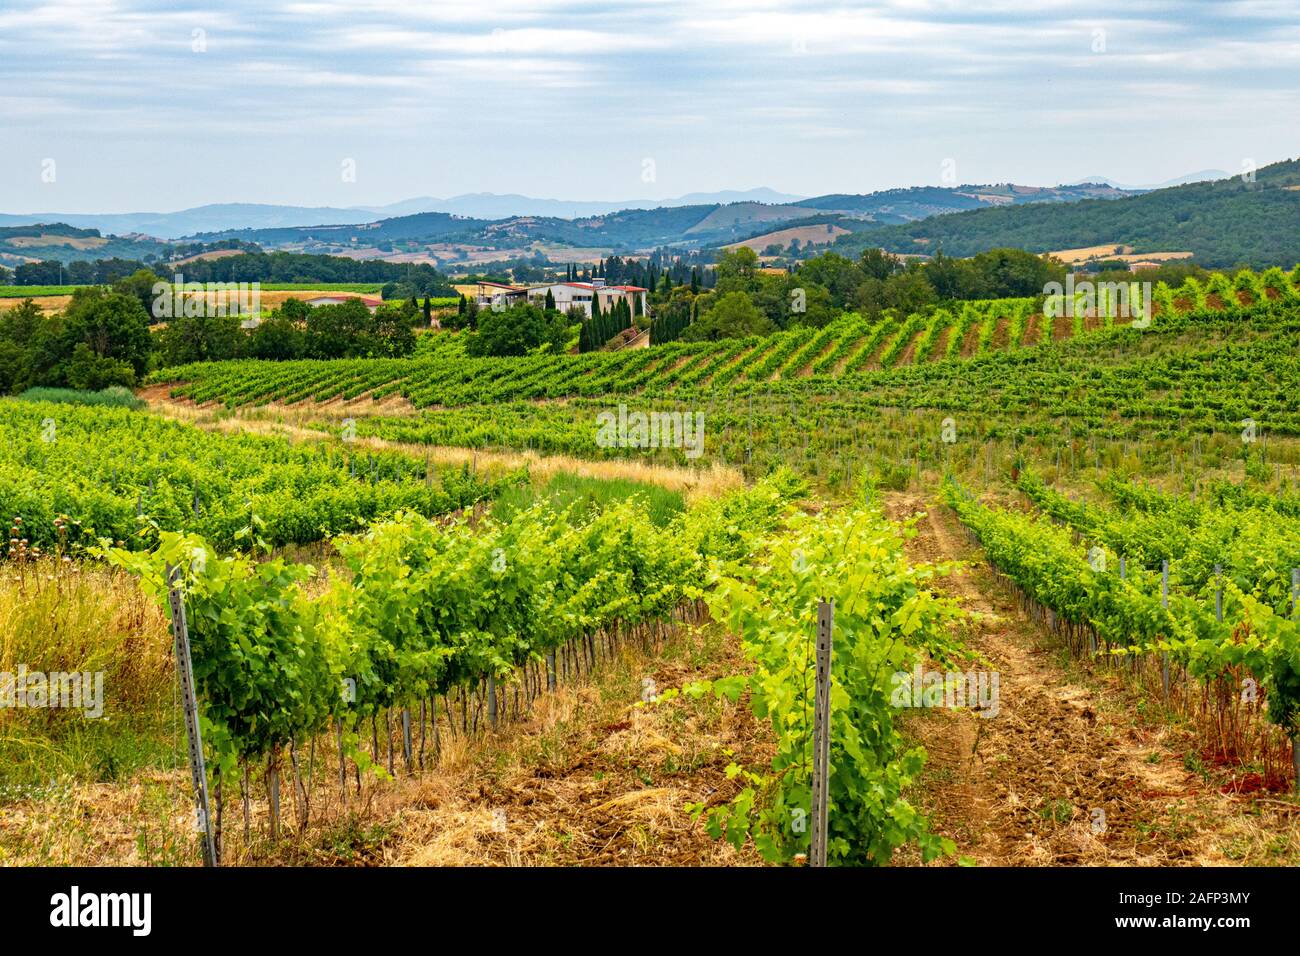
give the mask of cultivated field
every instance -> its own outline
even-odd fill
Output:
[[[422,359],[204,363],[156,372],[139,408],[16,399],[0,400],[0,506],[12,522],[0,594],[12,625],[0,641],[0,670],[104,672],[106,722],[62,712],[0,711],[3,861],[196,864],[183,736],[176,737],[166,569],[179,566],[206,725],[214,832],[225,863],[785,864],[803,862],[809,839],[782,811],[807,799],[810,713],[803,695],[819,598],[835,597],[830,862],[843,865],[1295,864],[1300,861],[1294,771],[1300,520],[1300,288],[1280,268],[1154,290],[1150,324],[1117,315],[1111,302],[1048,322],[1035,299],[988,300],[906,317],[843,318],[762,338],[659,345],[633,352],[476,359],[464,354],[465,333],[436,333]],[[968,696],[930,693],[929,675],[964,675]]]

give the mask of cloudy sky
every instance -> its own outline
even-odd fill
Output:
[[[226,0],[209,8],[162,0],[0,0],[0,212],[167,210],[211,202],[240,201],[346,206],[482,191],[577,199],[658,198],[694,191],[763,186],[806,195],[941,183],[946,170],[963,182],[1059,183],[1094,175],[1142,185],[1209,168],[1231,171],[1300,154],[1300,0],[1245,2],[858,0],[345,0]]]

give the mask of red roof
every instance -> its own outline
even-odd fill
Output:
[[[380,298],[376,298],[343,293],[316,295],[305,302],[336,301],[341,303],[354,299],[359,300],[368,307],[375,308],[382,306],[385,302]]]
[[[609,287],[617,290],[629,292],[646,292],[650,290],[641,287],[626,285],[620,286]]]

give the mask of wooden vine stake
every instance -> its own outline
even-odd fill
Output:
[[[1169,562],[1166,558],[1162,563],[1161,591],[1162,597],[1162,607],[1167,611],[1169,604],[1168,588],[1169,578]],[[1169,652],[1165,651],[1162,655],[1162,692],[1166,699],[1169,693]]]
[[[186,617],[181,582],[181,568],[170,564],[167,569],[172,630],[188,739],[189,758],[194,794],[197,827],[202,831],[202,848],[205,867],[213,867],[217,864],[214,837],[210,820],[206,776]]]
[[[814,712],[811,851],[809,865],[815,867],[825,867],[827,863],[829,756],[830,734],[829,723],[834,602],[820,601],[818,607],[816,646],[816,683]]]

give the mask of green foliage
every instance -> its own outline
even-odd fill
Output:
[[[1105,647],[1133,654],[1164,652],[1202,682],[1216,682],[1228,668],[1244,668],[1266,691],[1270,718],[1293,736],[1300,733],[1295,721],[1300,702],[1300,622],[1289,608],[1289,575],[1278,571],[1295,561],[1294,532],[1278,526],[1277,516],[1235,511],[1219,516],[1171,501],[1169,510],[1140,513],[1129,523],[1100,509],[1059,498],[1030,476],[1023,484],[1046,511],[1075,522],[1093,544],[1089,561],[1069,530],[1044,519],[982,505],[952,482],[945,485],[944,498],[979,539],[991,562],[1031,597],[1073,625],[1091,628]],[[1168,607],[1162,605],[1160,562],[1171,556]],[[1246,537],[1238,547],[1225,525],[1241,526]],[[1182,527],[1185,517],[1199,514],[1205,527]],[[1222,587],[1223,621],[1218,620],[1214,596]],[[1118,557],[1132,556],[1123,579],[1118,573]],[[1274,553],[1255,554],[1261,544]],[[1212,570],[1221,561],[1223,576]]]
[[[638,500],[647,516],[656,526],[664,527],[686,509],[681,493],[650,484],[628,480],[594,479],[562,472],[554,476],[542,487],[522,483],[502,491],[495,499],[492,510],[493,517],[503,520],[540,502],[553,511],[570,509],[572,514],[582,516],[594,514],[624,500]]]
[[[484,310],[479,313],[477,333],[468,340],[465,347],[466,354],[473,357],[523,356],[541,350],[551,354],[562,353],[567,346],[569,335],[567,322],[555,313],[548,313],[531,304],[520,303],[503,310]]]
[[[682,341],[700,341],[742,337],[766,334],[776,331],[776,325],[762,312],[758,309],[744,292],[736,291],[721,295],[710,308],[697,318],[679,337]]]
[[[220,550],[261,539],[268,547],[309,543],[364,527],[372,520],[405,509],[433,516],[456,510],[493,495],[507,481],[489,482],[461,470],[426,474],[424,464],[390,453],[358,456],[346,446],[293,445],[283,440],[245,434],[210,433],[194,427],[132,412],[129,407],[93,407],[0,399],[0,513],[21,517],[31,545],[80,549],[103,537],[137,548],[152,547],[162,530],[198,533]],[[55,523],[62,515],[66,530],[60,533]]]
[[[931,579],[946,569],[907,564],[899,530],[872,509],[865,508],[832,514],[792,514],[766,554],[745,566],[733,565],[721,572],[708,600],[713,616],[741,635],[745,653],[755,667],[750,676],[713,681],[706,689],[692,684],[682,690],[690,696],[704,690],[735,700],[746,688],[754,715],[771,722],[778,746],[769,769],[759,772],[733,765],[727,773],[747,784],[734,799],[707,814],[707,832],[740,847],[748,837],[768,861],[785,862],[808,852],[810,836],[814,652],[817,605],[821,598],[835,599],[831,682],[828,862],[834,865],[887,865],[896,847],[915,842],[926,861],[954,849],[952,842],[929,833],[925,818],[903,796],[924,764],[924,750],[908,746],[896,726],[891,698],[894,673],[909,671],[927,655],[936,662],[954,661],[960,652],[949,626],[962,615],[955,605],[928,590]]]
[[[218,556],[202,537],[163,531],[151,553],[106,548],[104,557],[138,575],[146,591],[165,604],[169,570],[178,567],[186,605],[197,687],[204,708],[205,744],[214,752],[216,773],[231,775],[238,762],[272,754],[284,743],[318,733],[333,723],[348,728],[348,750],[364,770],[367,763],[355,746],[357,721],[385,707],[415,702],[493,677],[507,681],[516,666],[602,629],[668,619],[677,606],[702,594],[709,560],[728,556],[739,518],[749,516],[746,532],[762,534],[776,491],[767,487],[739,494],[725,506],[682,515],[662,529],[647,519],[639,501],[625,501],[579,515],[540,504],[515,513],[506,523],[487,518],[472,526],[465,518],[440,523],[406,512],[335,543],[349,571],[315,597],[305,587],[316,572],[311,567],[236,555]],[[763,508],[746,505],[753,496],[770,503]]]
[[[135,396],[131,389],[118,386],[111,386],[98,391],[81,391],[77,390],[41,387],[30,388],[17,396],[18,400],[33,402],[50,402],[68,404],[121,407],[136,409],[144,407],[146,403]]]

